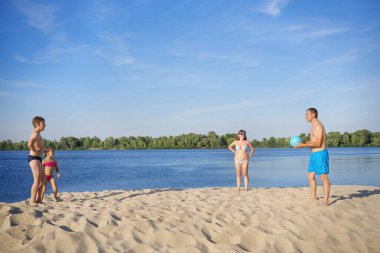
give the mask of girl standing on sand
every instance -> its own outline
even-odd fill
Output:
[[[54,170],[56,171],[58,179],[59,177],[60,179],[60,172],[58,166],[58,164],[54,156],[54,150],[51,146],[45,152],[45,156],[47,157],[43,160],[42,165],[44,166],[45,170],[45,175],[46,179],[44,184],[43,189],[42,197],[44,197],[46,190],[47,183],[48,181],[51,185],[53,189],[54,195],[55,200],[58,201],[60,200],[57,195],[58,191],[57,185],[54,176]]]
[[[238,191],[240,191],[241,179],[241,171],[243,171],[244,175],[244,180],[245,190],[248,191],[248,165],[250,157],[254,154],[254,148],[247,139],[246,135],[246,131],[242,130],[241,129],[235,137],[235,139],[228,147],[228,149],[235,154],[235,159],[234,157],[237,176],[237,187]],[[247,155],[247,152],[248,146],[251,150],[249,155]],[[235,146],[235,149],[233,149],[233,146]]]

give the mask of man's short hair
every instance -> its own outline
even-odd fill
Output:
[[[34,127],[38,127],[36,126],[40,123],[38,122],[45,122],[45,119],[39,116],[37,116],[33,118],[32,123]]]
[[[318,113],[317,109],[313,108],[310,108],[306,110],[309,111],[313,114],[314,114],[317,119],[318,117]]]

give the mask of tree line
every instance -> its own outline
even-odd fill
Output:
[[[132,136],[126,137],[124,136],[119,138],[109,137],[103,140],[97,137],[84,137],[80,138],[72,137],[63,137],[59,140],[45,140],[45,146],[51,146],[57,150],[73,150],[110,149],[193,149],[208,148],[212,149],[221,148],[225,148],[234,141],[235,133],[230,133],[218,136],[214,131],[210,131],[207,135],[203,134],[197,134],[193,133],[174,136],[164,136],[155,138],[146,136]],[[374,132],[364,129],[351,133],[345,132],[342,134],[339,132],[328,132],[326,143],[328,147],[380,147],[380,132]],[[290,148],[289,137],[278,138],[272,137],[269,138],[264,138],[260,141],[255,139],[250,142],[254,147],[261,148]],[[0,151],[13,150],[28,150],[27,141],[13,142],[10,140],[4,140],[0,142]],[[300,135],[303,140],[308,141],[310,138],[309,134],[301,133]]]

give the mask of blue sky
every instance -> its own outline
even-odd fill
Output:
[[[204,133],[213,130],[220,134],[236,132],[240,129],[247,130],[249,139],[268,137],[286,137],[309,131],[309,125],[304,118],[305,109],[316,106],[327,131],[353,131],[365,128],[371,131],[380,131],[380,2],[376,0],[315,1],[309,0],[210,1],[73,1],[43,1],[0,1],[0,119],[0,139],[26,140],[32,130],[31,120],[36,114],[46,118],[47,127],[43,135],[46,139],[58,139],[63,136],[97,136],[101,138],[136,135],[151,136],[174,135],[193,132]]]

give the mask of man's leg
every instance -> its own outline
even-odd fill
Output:
[[[316,200],[316,192],[317,184],[315,178],[315,174],[317,173],[313,172],[309,172],[307,176],[308,176],[308,178],[310,186],[311,199]]]
[[[326,206],[328,205],[328,201],[330,192],[330,182],[328,176],[328,174],[324,174],[320,175],[321,180],[323,184],[323,188],[324,196],[323,204]]]

